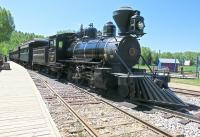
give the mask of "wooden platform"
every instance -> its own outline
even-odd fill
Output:
[[[0,72],[0,137],[38,137],[36,136],[45,137],[60,137],[58,130],[49,113],[40,95],[40,94],[31,78],[28,73],[26,69],[19,65],[11,61],[10,63],[11,70],[4,70]]]

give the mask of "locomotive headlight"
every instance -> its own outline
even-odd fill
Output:
[[[137,23],[137,27],[139,30],[143,30],[145,26],[143,21],[138,21]]]

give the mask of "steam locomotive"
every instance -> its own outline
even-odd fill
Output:
[[[187,105],[182,101],[169,89],[162,88],[167,84],[168,77],[164,76],[147,75],[144,69],[134,69],[133,66],[138,63],[139,59],[141,56],[141,50],[138,38],[144,35],[144,27],[145,29],[144,18],[140,15],[140,11],[127,7],[121,7],[121,8],[113,12],[113,18],[119,29],[119,35],[116,37],[116,26],[111,22],[106,23],[103,28],[103,35],[99,36],[96,28],[94,28],[92,23],[88,28],[81,27],[80,32],[76,33],[68,33],[58,34],[51,36],[47,39],[35,39],[19,46],[17,50],[10,53],[10,59],[35,69],[42,69],[51,72],[55,72],[58,76],[65,75],[68,81],[74,81],[86,84],[101,90],[107,91],[112,90],[121,97],[130,99],[135,101],[146,102],[159,105],[182,107],[187,107]],[[161,84],[154,84],[154,78],[159,79]]]

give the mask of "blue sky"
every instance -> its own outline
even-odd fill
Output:
[[[112,16],[112,12],[122,6],[129,6],[133,8],[141,11],[141,15],[145,18],[145,24],[146,26],[145,31],[147,34],[140,38],[140,42],[142,46],[147,46],[156,51],[161,50],[161,52],[168,51],[172,52],[183,51],[196,51],[200,52],[200,0],[97,0],[37,0],[0,0],[0,6],[9,9],[14,18],[16,29],[25,32],[32,32],[37,34],[41,34],[47,36],[55,34],[57,31],[70,29],[74,30],[78,30],[82,23],[85,27],[91,22],[93,22],[95,27],[96,27],[100,30],[102,30],[104,24],[108,21],[113,21]]]

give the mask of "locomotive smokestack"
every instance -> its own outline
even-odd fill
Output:
[[[134,11],[131,7],[121,7],[121,8],[113,12],[113,18],[117,25],[119,29],[120,30],[119,35],[127,35],[129,33],[130,21],[131,16],[133,16],[135,12]]]

